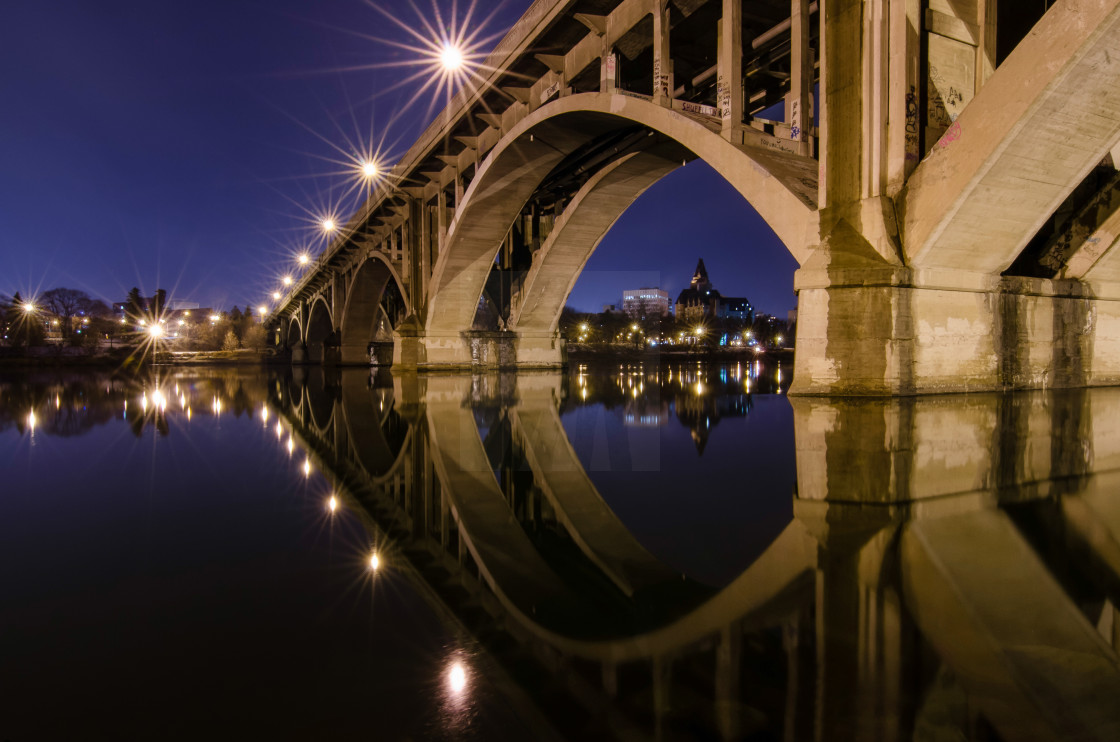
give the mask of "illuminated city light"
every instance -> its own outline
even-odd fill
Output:
[[[320,225],[324,232],[329,233],[334,232],[337,227],[335,220],[333,218],[327,217],[321,221]]]
[[[264,315],[268,313],[268,307],[264,305],[262,305],[258,307],[258,311],[260,315]]]
[[[268,407],[262,406],[261,410],[261,414],[262,422],[267,426],[269,416]]]
[[[375,179],[381,171],[375,161],[368,160],[361,164],[362,175],[367,179]]]
[[[310,256],[306,253],[301,253],[298,257],[298,263],[301,265],[307,265],[310,261]]]
[[[154,339],[160,338],[164,333],[162,325],[158,324],[153,324],[148,330],[149,335]]]
[[[281,423],[278,419],[275,429],[278,441],[282,438],[282,428]]]
[[[274,291],[272,295],[274,301],[279,301],[282,295],[279,291]]]
[[[219,322],[221,318],[219,314],[214,314],[210,316],[210,321],[213,323]]]
[[[30,313],[34,312],[36,308],[33,302],[25,302],[22,304],[22,308],[25,313]]]
[[[283,285],[287,286],[291,286],[293,282],[292,276],[285,275],[282,279]]]
[[[286,446],[288,454],[292,455],[294,448],[294,443],[293,439],[289,436]]]
[[[441,49],[439,57],[442,67],[449,72],[455,72],[461,69],[465,62],[465,57],[463,51],[458,45],[451,43],[445,43]]]

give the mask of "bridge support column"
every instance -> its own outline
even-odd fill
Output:
[[[515,361],[518,368],[557,368],[565,366],[567,362],[566,341],[556,333],[533,334],[529,333],[517,333],[514,341],[515,349]]]
[[[887,395],[1041,388],[1070,388],[1120,383],[1120,300],[1092,297],[1088,285],[1078,282],[976,275],[947,277],[868,261],[861,271],[852,260],[845,268],[819,272],[799,271],[795,283],[800,295],[793,394]]]
[[[402,325],[394,334],[393,365],[400,369],[431,369],[542,368],[558,368],[566,365],[566,345],[564,340],[554,333],[536,335],[505,331],[468,331],[452,335],[425,334],[417,328]]]

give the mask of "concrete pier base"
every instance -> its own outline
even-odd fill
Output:
[[[452,335],[428,335],[412,332],[406,326],[394,334],[392,365],[401,370],[421,369],[432,370],[514,368],[560,368],[566,364],[566,343],[556,334],[540,335],[524,335],[509,331],[468,331]]]
[[[977,276],[948,285],[935,279],[903,268],[881,267],[859,282],[831,282],[800,271],[795,282],[800,293],[794,381],[789,393],[812,395],[893,395],[1110,385],[1120,383],[1120,294],[1106,298],[1094,295],[1094,287],[1079,281]]]

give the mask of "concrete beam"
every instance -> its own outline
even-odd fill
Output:
[[[1056,208],[1120,138],[1120,97],[1115,95],[1116,80],[1120,77],[1120,0],[1070,0],[1054,5],[993,75],[913,173],[903,194],[903,241],[907,263],[917,268],[942,267],[958,271],[994,274],[1006,269]]]

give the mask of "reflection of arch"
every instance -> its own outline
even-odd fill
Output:
[[[393,387],[370,389],[367,383],[369,375],[345,372],[342,377],[342,411],[352,449],[362,467],[375,483],[379,483],[391,477],[399,468],[410,442],[412,430],[395,409]]]
[[[333,322],[329,308],[325,300],[320,297],[314,301],[308,314],[307,327],[305,333],[305,342],[308,354],[308,360],[313,363],[321,363],[324,359],[325,343],[333,331]]]
[[[645,550],[604,501],[587,474],[569,441],[551,397],[523,397],[521,404],[510,412],[515,437],[519,439],[534,476],[534,481],[551,504],[558,518],[582,552],[628,596],[644,585],[654,585],[674,579],[677,575]],[[535,400],[544,404],[532,404]]]
[[[381,302],[386,288],[391,280],[395,283],[405,303],[406,314],[410,310],[401,279],[397,272],[385,257],[378,253],[373,253],[359,266],[350,285],[340,326],[341,342],[341,362],[347,364],[359,364],[368,365],[370,361],[368,347],[374,336],[377,322],[382,315]]]
[[[304,393],[309,413],[304,423],[320,433],[330,432],[333,421],[334,407],[334,396],[327,390],[323,370],[318,367],[310,367]]]
[[[434,268],[430,287],[426,331],[432,335],[453,335],[470,326],[496,252],[517,214],[546,176],[570,154],[593,139],[638,123],[679,143],[719,172],[759,212],[801,264],[807,257],[804,236],[815,207],[817,162],[763,146],[759,142],[735,146],[696,119],[646,101],[618,94],[588,93],[564,97],[535,111],[518,124],[488,156],[470,186],[448,232],[447,245]]]
[[[774,608],[788,601],[799,602],[812,590],[818,542],[798,520],[791,523],[750,567],[727,587],[685,615],[664,626],[637,635],[597,639],[575,638],[554,628],[557,622],[546,617],[549,612],[564,618],[587,607],[583,596],[570,589],[536,550],[514,517],[496,482],[471,410],[452,389],[470,384],[453,378],[436,393],[434,379],[429,381],[427,412],[431,459],[457,521],[461,540],[472,556],[484,581],[509,613],[544,642],[566,653],[603,662],[618,662],[667,655],[702,640],[735,621],[763,620],[782,613]],[[603,564],[611,555],[598,554],[594,559]],[[523,430],[531,410],[522,419]]]

